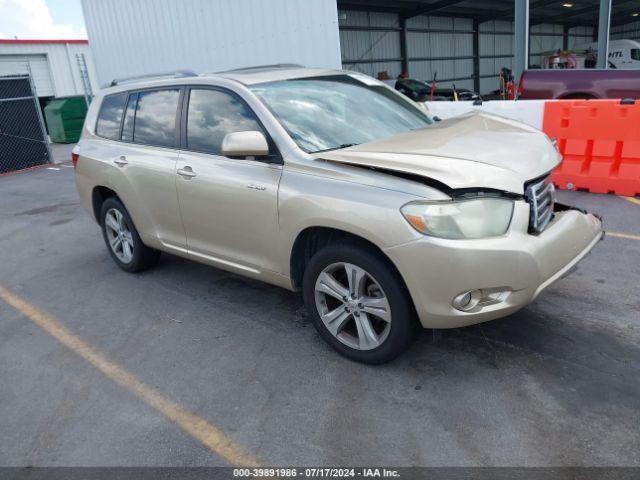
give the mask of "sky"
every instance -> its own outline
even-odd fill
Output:
[[[37,39],[87,39],[80,0],[0,0],[0,38]]]

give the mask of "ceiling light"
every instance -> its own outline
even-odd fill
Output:
[[[569,8],[573,7],[573,3],[566,2],[562,4],[563,7],[568,8]]]
[[[640,13],[633,13],[632,15],[633,17],[637,17],[640,16]]]

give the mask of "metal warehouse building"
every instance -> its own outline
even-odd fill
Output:
[[[514,0],[457,1],[453,0],[435,1],[338,0],[342,66],[347,69],[358,70],[373,76],[382,71],[387,71],[394,78],[402,71],[407,71],[416,79],[431,79],[436,72],[440,83],[451,83],[483,93],[496,89],[499,70],[503,67],[514,69],[515,47]],[[529,4],[528,66],[540,66],[544,52],[570,48],[597,40],[600,0],[592,0],[569,3],[570,8],[564,7],[562,1],[532,0]],[[614,0],[611,6],[611,22],[610,39],[627,38],[640,38],[640,21],[634,21],[634,14],[640,12],[640,3]]]
[[[280,63],[293,63],[334,68],[340,68],[340,56],[336,4],[331,0],[188,0],[184,1],[168,0],[83,0],[82,5],[91,48],[96,61],[98,77],[101,84],[106,84],[115,78],[181,69],[189,69],[199,72],[210,72],[247,66]]]
[[[97,78],[87,40],[26,40],[0,39],[0,76],[6,76],[31,74],[37,95],[39,98],[62,97],[85,94],[85,87],[82,82],[88,77],[93,91],[98,88]]]
[[[385,71],[392,79],[405,70],[414,78],[428,80],[437,72],[439,84],[452,84],[484,93],[496,89],[499,70],[505,66],[517,73],[524,68],[541,64],[542,53],[598,40],[600,31],[604,38],[640,38],[640,23],[636,17],[640,7],[636,0],[578,0],[571,2],[543,0],[218,0],[214,2],[207,0],[83,0],[82,4],[100,83],[104,85],[114,78],[181,69],[205,72],[276,63],[295,63],[317,67],[342,67],[376,76]],[[517,54],[528,50],[527,56]]]

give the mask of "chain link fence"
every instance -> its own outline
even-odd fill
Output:
[[[30,75],[0,76],[0,174],[44,164],[50,161],[50,152],[43,118],[31,79]]]

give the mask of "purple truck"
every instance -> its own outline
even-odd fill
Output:
[[[524,71],[520,81],[519,92],[519,99],[622,99],[627,98],[640,99],[640,70],[629,70],[609,69],[605,70],[589,69],[541,69]]]

